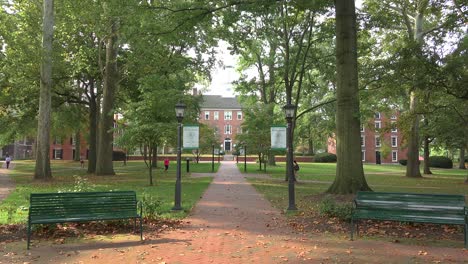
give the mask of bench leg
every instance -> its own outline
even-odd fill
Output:
[[[142,225],[143,218],[141,216],[140,221],[140,239],[143,240],[142,234],[143,230]]]
[[[134,232],[136,232],[136,224],[137,218],[134,218]]]
[[[466,249],[468,249],[468,223],[465,224],[464,233],[464,244]]]
[[[29,221],[28,222],[27,237],[27,250],[31,249],[30,248],[30,244],[31,230],[31,225]]]

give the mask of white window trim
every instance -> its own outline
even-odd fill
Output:
[[[397,162],[398,160],[398,151],[394,150],[392,150],[392,162]],[[394,156],[395,153],[395,158]]]
[[[394,133],[398,132],[398,130],[396,126],[396,123],[397,122],[393,121],[391,123],[391,132]]]
[[[396,136],[391,136],[391,143],[392,147],[398,147],[398,137]],[[395,139],[395,144],[393,144],[393,139]]]
[[[210,111],[205,111],[204,118],[205,120],[209,120],[210,115]]]
[[[242,120],[243,119],[243,115],[241,111],[237,111],[237,120]]]
[[[362,161],[365,161],[366,159],[366,154],[365,156],[366,151],[364,150],[361,151],[362,155],[361,154],[362,157]]]
[[[391,115],[391,118],[389,119],[396,120],[397,119],[396,115]]]
[[[382,128],[381,121],[375,121],[374,124],[375,129],[377,130]],[[377,129],[376,123],[377,124],[379,124]]]
[[[232,120],[232,111],[224,111],[224,120]],[[227,114],[230,113],[229,115]]]
[[[232,126],[228,124],[224,126],[224,131],[225,133],[223,134],[232,134]]]
[[[214,120],[219,120],[219,111],[214,111]]]
[[[361,124],[360,131],[361,132],[365,132],[364,124]]]
[[[374,118],[377,119],[381,119],[381,113],[380,112],[376,112],[374,115]]]
[[[382,145],[381,139],[380,136],[375,136],[375,147],[381,147]],[[379,142],[377,142],[377,139],[379,139]],[[378,145],[376,144],[379,143]]]

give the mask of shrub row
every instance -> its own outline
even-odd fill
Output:
[[[451,159],[443,156],[431,156],[429,159],[429,167],[444,168],[453,168],[453,163]],[[407,165],[407,161],[406,159],[402,159],[398,161],[401,165],[405,166]]]
[[[337,156],[335,154],[329,153],[319,153],[314,156],[314,162],[325,163],[329,163],[338,161],[337,160]]]

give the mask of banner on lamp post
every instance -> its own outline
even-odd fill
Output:
[[[199,126],[197,125],[184,125],[183,128],[183,149],[198,149],[199,147]]]
[[[271,126],[271,149],[274,150],[286,150],[286,126],[282,125],[277,125],[279,126]]]

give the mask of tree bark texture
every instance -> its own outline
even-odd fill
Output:
[[[337,166],[336,177],[333,183],[330,187],[327,192],[337,194],[345,194],[371,190],[366,181],[363,170],[361,156],[360,133],[359,106],[358,76],[357,65],[357,46],[355,6],[354,1],[344,0],[335,0],[336,20],[336,58],[337,80],[337,108],[336,119],[337,161]]]
[[[50,163],[50,137],[51,115],[51,101],[52,79],[52,50],[54,27],[54,0],[44,0],[43,5],[43,27],[42,50],[41,72],[40,93],[39,105],[38,124],[36,161],[34,179],[47,180],[52,178]]]
[[[429,166],[430,148],[429,149],[430,141],[428,136],[424,136],[424,164],[423,173],[426,174],[432,174],[432,173]]]
[[[459,169],[466,169],[465,162],[465,148],[464,144],[463,144],[460,149],[459,158],[460,159],[459,164]]]
[[[110,35],[107,40],[106,47],[106,61],[104,79],[102,110],[102,114],[100,118],[97,162],[96,165],[96,175],[114,175],[115,173],[113,167],[112,157],[113,149],[113,138],[114,106],[115,96],[117,89],[117,80],[118,76],[117,67],[117,53],[118,49],[117,36],[117,30],[118,26],[116,19],[111,19],[111,27]]]
[[[81,155],[81,136],[80,131],[76,131],[74,136],[75,138],[75,150],[74,161],[80,161]]]
[[[410,125],[408,144],[407,162],[406,171],[406,177],[422,177],[419,167],[419,124],[420,120],[419,116],[416,112],[417,106],[417,97],[415,91],[410,91],[410,114],[412,117],[412,121]]]

